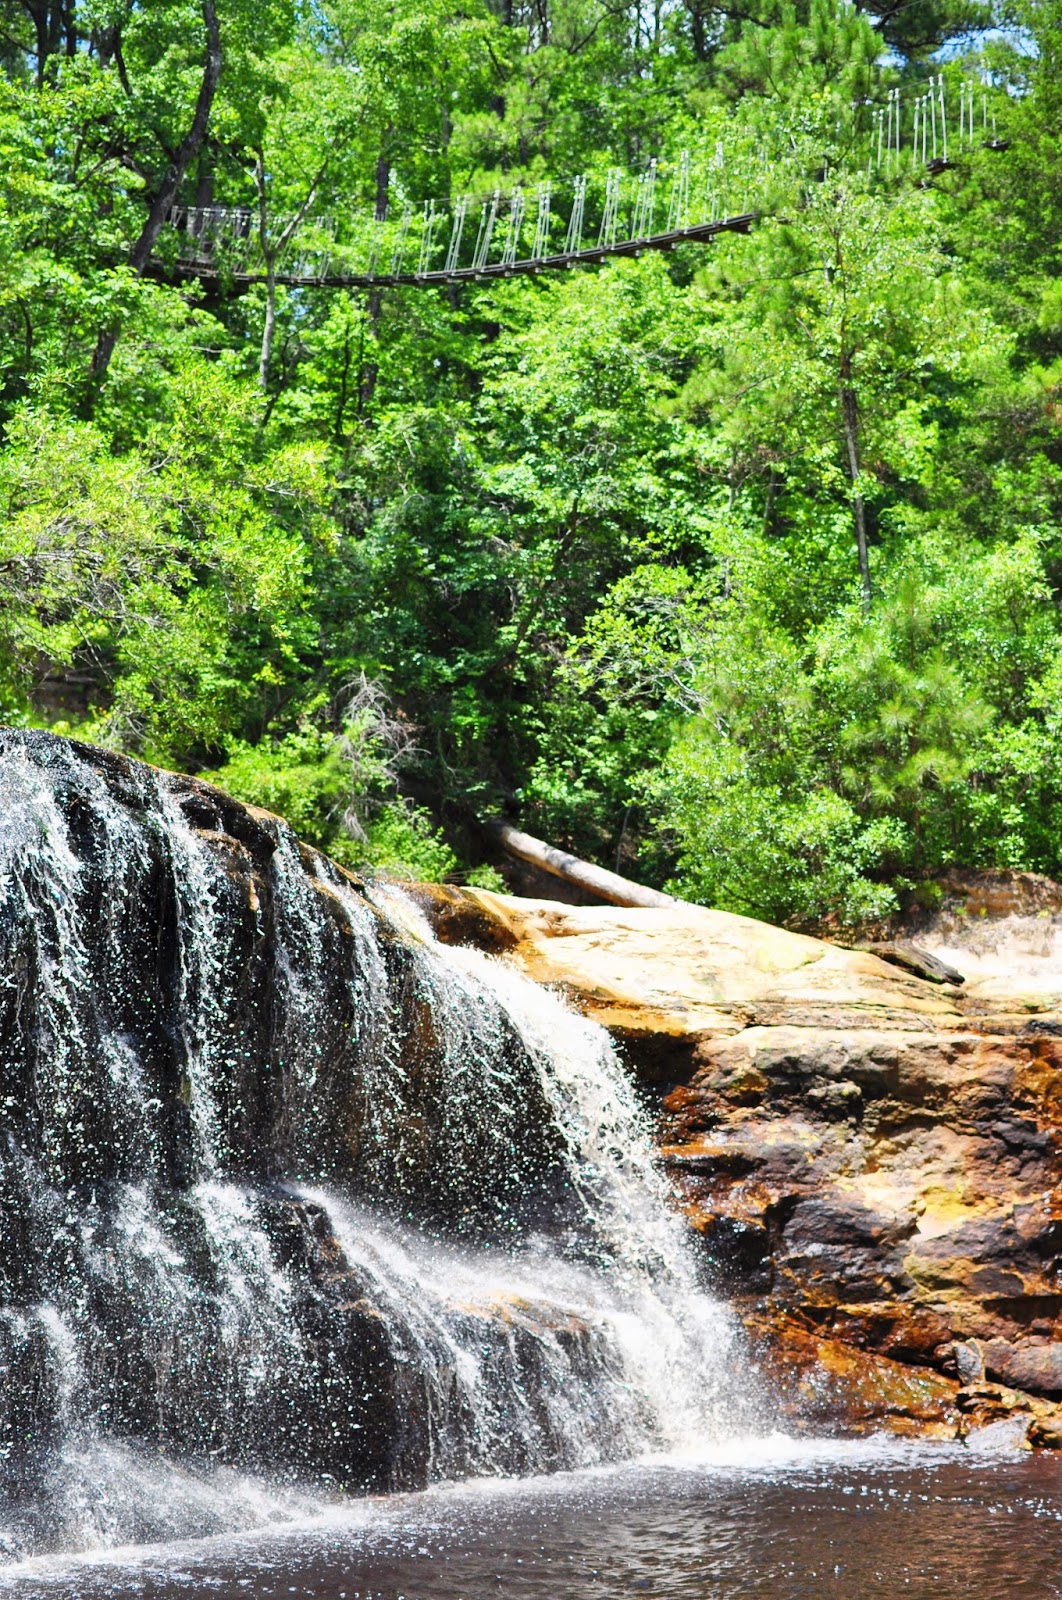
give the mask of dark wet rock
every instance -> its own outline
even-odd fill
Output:
[[[1051,1417],[1037,1418],[1032,1421],[1027,1432],[1028,1443],[1033,1449],[1062,1450],[1062,1413]]]
[[[424,940],[378,909],[364,883],[298,843],[277,817],[237,803],[208,785],[47,734],[0,730],[0,1103],[0,1504],[41,1504],[65,1448],[131,1439],[162,1456],[327,1475],[340,1487],[381,1490],[422,1485],[430,1471],[482,1471],[481,1417],[471,1415],[455,1370],[458,1349],[491,1370],[485,1382],[520,1416],[507,1444],[490,1445],[502,1472],[572,1465],[572,1439],[550,1423],[549,1394],[565,1383],[587,1388],[608,1357],[600,1332],[545,1307],[454,1306],[440,1289],[421,1289],[411,1310],[385,1265],[359,1259],[360,1231],[414,1215],[433,1238],[498,1241],[533,1228],[563,1232],[587,1220],[537,1058],[487,983],[450,982]],[[345,1245],[313,1192],[324,1187],[355,1219]],[[590,1417],[607,1452],[610,1418]]]

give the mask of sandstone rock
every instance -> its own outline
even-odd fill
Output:
[[[661,1152],[679,1202],[699,1234],[714,1280],[759,1331],[770,1360],[817,1422],[949,1432],[990,1425],[1019,1405],[983,1394],[985,1375],[1044,1404],[1057,1393],[1062,1365],[1062,1023],[1050,992],[1032,1000],[973,982],[969,992],[927,982],[864,951],[852,951],[724,913],[688,906],[648,910],[564,906],[473,891],[428,889],[421,898],[442,937],[472,940],[501,953],[537,980],[558,985],[618,1038],[659,1111]]]
[[[984,1000],[997,1009],[1007,1007],[1017,1014],[1040,1013],[1057,1008],[1062,999],[1062,885],[1039,875],[1012,871],[955,872],[943,877],[935,887],[941,899],[933,910],[914,908],[891,929],[903,945],[913,940],[933,957],[958,968],[966,978],[970,1001]]]
[[[878,1355],[866,1355],[835,1339],[821,1338],[792,1321],[748,1318],[746,1328],[762,1369],[779,1397],[780,1415],[788,1426],[814,1430],[837,1427],[840,1421],[848,1433],[888,1432],[910,1436],[954,1438],[963,1430],[957,1402],[958,1384],[926,1369],[918,1369]]]
[[[977,1340],[956,1340],[952,1348],[954,1362],[959,1379],[964,1385],[980,1383],[985,1379],[985,1359],[983,1351]]]
[[[1013,1387],[1050,1398],[1062,1398],[1062,1343],[1028,1342],[1023,1345],[1016,1345],[1000,1339],[989,1340],[984,1349],[985,1368],[988,1372]]]
[[[847,950],[740,916],[687,905],[656,909],[570,906],[548,901],[525,901],[487,891],[420,886],[417,892],[441,938],[487,940],[493,949],[508,947],[524,970],[538,981],[557,984],[576,994],[588,1013],[607,1026],[638,1035],[728,1034],[758,1021],[774,1024],[811,1017],[818,1026],[835,1017],[834,1026],[854,1026],[888,1018],[889,1025],[928,1028],[957,1015],[949,997],[866,953]]]

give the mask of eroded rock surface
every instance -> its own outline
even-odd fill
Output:
[[[654,910],[574,907],[468,890],[421,891],[439,934],[505,952],[534,979],[559,986],[618,1037],[659,1108],[661,1148],[680,1201],[703,1240],[716,1281],[741,1310],[767,1365],[805,1418],[912,1432],[963,1433],[973,1426],[1019,1417],[1036,1444],[1060,1437],[1056,1401],[1062,1397],[1062,1028],[1053,993],[1030,990],[1026,964],[1018,981],[953,986],[927,982],[875,957],[725,913],[690,907]],[[957,967],[961,952],[935,941]]]

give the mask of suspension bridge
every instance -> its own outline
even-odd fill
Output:
[[[293,217],[274,217],[251,207],[175,207],[156,264],[179,278],[227,278],[246,285],[272,280],[288,286],[351,288],[453,285],[575,267],[690,244],[706,244],[721,234],[746,232],[770,206],[772,159],[746,135],[715,141],[700,152],[682,151],[674,163],[651,162],[637,175],[613,166],[599,174],[580,174],[564,186],[546,180],[534,186],[414,204],[396,188],[388,214],[317,215],[309,208]],[[986,86],[963,79],[949,101],[941,73],[911,100],[890,89],[884,104],[870,108],[868,170],[890,176],[921,172],[931,177],[955,165],[958,154],[1000,145]]]

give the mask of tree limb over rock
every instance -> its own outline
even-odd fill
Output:
[[[498,819],[486,819],[480,824],[508,853],[567,882],[580,890],[616,905],[631,907],[665,907],[681,903],[671,896],[638,884],[551,846]]]

